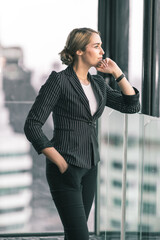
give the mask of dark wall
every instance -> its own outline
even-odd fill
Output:
[[[160,0],[139,0],[143,2],[144,6],[144,10],[143,35],[143,59],[142,86],[142,90],[141,97],[142,95],[141,113],[153,116],[160,117],[160,16],[159,12],[160,6]],[[105,51],[105,57],[109,57],[113,59],[120,67],[124,73],[128,76],[128,59],[129,37],[129,0],[99,0],[98,19],[98,29],[101,33],[102,43],[103,41],[103,47]],[[114,88],[118,88],[117,85],[110,75],[101,74],[109,79],[109,84]]]
[[[100,31],[103,44],[103,46],[105,53],[105,57],[109,57],[115,61],[120,67],[125,74],[128,75],[128,52],[129,30],[129,1],[127,0],[99,0],[98,13],[98,30]],[[110,78],[110,84],[113,88],[117,88],[117,83],[116,85],[115,81],[111,81],[111,75]]]
[[[159,117],[160,115],[160,16],[159,12],[160,6],[160,0],[145,0],[144,3],[144,25],[143,30],[144,28],[143,37],[143,70],[142,93],[142,113],[153,116],[155,116]]]

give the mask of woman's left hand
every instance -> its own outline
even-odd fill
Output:
[[[101,60],[98,64],[96,68],[98,72],[99,71],[104,73],[108,73],[111,74],[115,77],[117,77],[117,75],[119,76],[122,72],[120,68],[118,66],[112,59],[108,58]]]
[[[98,64],[96,68],[98,72],[99,71],[105,73],[107,73],[112,74],[115,79],[117,79],[120,75],[121,77],[122,71],[119,67],[114,61],[109,58],[107,58],[102,60],[98,63]],[[124,76],[123,79],[119,82],[118,83],[119,86],[122,92],[126,95],[135,95],[135,91],[132,87],[128,81]]]

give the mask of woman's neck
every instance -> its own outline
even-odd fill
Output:
[[[82,84],[88,85],[89,83],[88,77],[86,76],[88,76],[88,72],[89,68],[85,66],[81,66],[80,64],[75,64],[74,63],[73,68],[78,78]]]

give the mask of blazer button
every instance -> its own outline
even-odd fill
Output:
[[[92,121],[88,122],[89,126],[91,126],[96,127],[96,123],[94,122],[90,122]]]

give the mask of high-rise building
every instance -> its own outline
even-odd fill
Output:
[[[3,63],[5,59],[4,57],[1,57],[0,66],[0,128],[0,231],[5,231],[10,232],[16,231],[27,230],[27,224],[31,216],[32,210],[30,204],[32,196],[31,188],[32,182],[32,176],[31,172],[32,164],[32,160],[29,154],[30,148],[29,144],[25,138],[23,134],[17,133],[16,134],[10,124],[9,112],[5,105],[5,98],[3,88]]]

